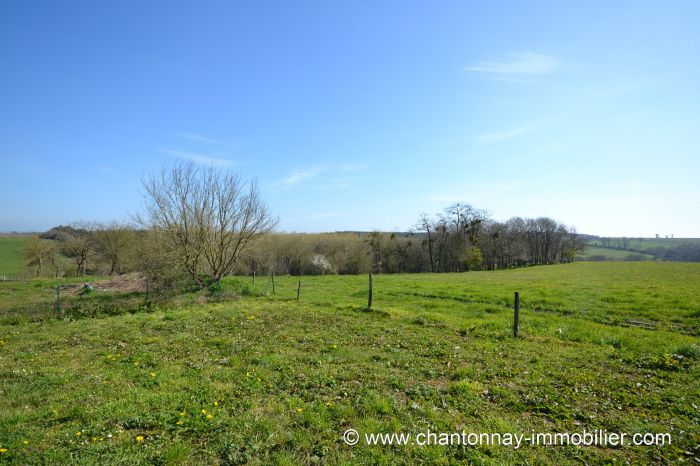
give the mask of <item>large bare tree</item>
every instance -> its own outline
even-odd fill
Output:
[[[146,210],[144,224],[155,231],[163,241],[163,249],[169,252],[174,264],[202,287],[206,286],[206,277],[216,282],[235,268],[239,259],[251,242],[273,229],[276,223],[267,206],[261,198],[255,181],[245,182],[236,174],[211,167],[199,167],[191,163],[179,163],[161,170],[160,174],[144,178],[143,185],[145,190]]]

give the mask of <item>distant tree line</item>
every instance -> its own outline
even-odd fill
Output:
[[[253,273],[273,272],[292,275],[315,274],[402,273],[437,272],[462,272],[472,270],[490,270],[567,262],[572,262],[585,246],[574,229],[546,217],[531,219],[515,217],[503,223],[489,218],[486,213],[467,204],[454,204],[435,216],[421,214],[413,229],[408,232],[368,232],[315,234],[293,233],[277,233],[268,235],[251,248],[242,263],[241,273]]]
[[[700,241],[696,241],[678,238],[675,239],[671,238],[647,240],[640,238],[629,238],[591,237],[588,243],[592,245],[599,245],[606,248],[633,252],[627,260],[642,260],[645,258],[644,254],[650,255],[660,260],[692,262],[700,262]]]

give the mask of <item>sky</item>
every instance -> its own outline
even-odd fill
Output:
[[[181,160],[237,172],[245,180],[255,179],[282,231],[409,230],[422,212],[434,214],[459,201],[487,211],[495,219],[548,216],[588,234],[607,236],[650,236],[700,237],[700,2],[694,1],[548,1],[418,2],[394,1],[313,2],[41,1],[7,0],[0,5],[0,231],[39,231],[76,221],[126,220],[143,208],[142,178]]]

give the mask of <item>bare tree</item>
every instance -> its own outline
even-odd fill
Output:
[[[51,263],[56,254],[56,249],[53,241],[42,239],[36,236],[32,236],[25,245],[23,253],[26,264],[29,268],[36,267],[36,275],[37,277],[41,275],[44,265]]]
[[[431,234],[434,227],[434,221],[425,213],[421,213],[420,217],[417,223],[414,228],[414,230],[421,233],[425,232],[426,236],[426,242],[428,247],[430,266],[430,271],[434,273],[433,244],[435,240]]]
[[[260,196],[256,182],[242,182],[235,173],[218,171],[215,167],[200,168],[191,163],[182,163],[163,170],[159,174],[144,179],[146,208],[145,219],[140,219],[141,223],[157,232],[164,242],[164,249],[171,252],[174,264],[202,287],[206,286],[205,276],[216,282],[235,268],[241,255],[252,241],[273,229],[276,223]]]
[[[83,222],[74,223],[68,227],[63,227],[58,236],[59,241],[61,244],[61,249],[64,255],[74,260],[76,265],[76,277],[86,273],[86,266],[88,258],[92,257],[95,247],[92,234],[93,227],[88,223]]]
[[[99,225],[93,233],[93,237],[98,250],[100,254],[110,265],[110,269],[109,276],[115,273],[119,273],[121,264],[127,248],[133,243],[135,235],[133,229],[126,225],[115,222],[105,225]]]

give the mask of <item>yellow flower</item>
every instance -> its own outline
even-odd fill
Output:
[[[97,441],[97,437],[92,437],[92,442],[96,442]]]
[[[209,420],[211,420],[213,418],[212,414],[209,414],[205,417]]]
[[[186,411],[185,413],[184,411],[179,414],[181,416],[185,416],[186,415]]]
[[[337,349],[337,345],[335,344],[334,344],[330,346],[334,349]]]
[[[144,441],[144,437],[140,435],[136,437],[136,441],[138,442],[142,442]]]
[[[304,409],[303,411],[303,408],[297,408],[297,412],[299,413],[303,413]]]
[[[207,412],[207,410],[206,409],[202,409],[201,412],[202,414],[206,414]]]
[[[29,441],[28,440],[24,440],[21,442],[25,445],[28,445],[29,443]]]
[[[153,379],[154,378],[156,377],[156,373],[152,373],[154,372],[150,373],[150,375]]]
[[[184,422],[183,420],[179,420],[175,423],[178,425],[182,425]]]
[[[75,436],[81,436],[82,434],[82,432],[81,431],[77,431],[76,433],[75,431]]]
[[[9,451],[5,448],[0,448],[0,454],[4,454],[8,452]]]
[[[136,361],[132,364],[135,366],[139,366],[139,362],[137,361]]]
[[[218,404],[218,401],[214,401],[214,406],[218,406],[219,402]]]

